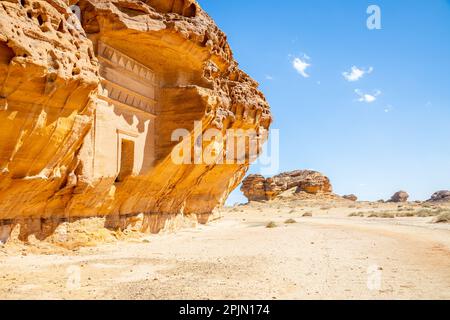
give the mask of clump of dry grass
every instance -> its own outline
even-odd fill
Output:
[[[362,217],[366,216],[364,214],[364,212],[352,212],[354,213],[350,213],[349,216],[350,217]]]
[[[437,216],[433,222],[436,223],[450,223],[450,210],[442,210],[442,213],[441,213]]]
[[[384,211],[386,212],[374,212],[370,213],[368,217],[371,218],[379,218],[390,219],[395,218],[395,213],[391,212]]]
[[[323,206],[325,207],[321,207],[320,210],[324,211],[332,209],[332,207],[328,206]]]
[[[419,210],[415,210],[414,208],[407,208],[403,207],[398,209],[394,211],[371,211],[365,212],[369,218],[380,218],[411,217],[435,217],[450,211],[449,209],[439,208],[426,208],[428,209],[423,208]],[[349,217],[362,217],[366,216],[364,212],[354,212],[349,215]]]
[[[436,216],[440,213],[439,212],[438,210],[422,209],[414,212],[415,216],[420,217],[427,217]]]
[[[400,211],[395,214],[396,217],[414,217],[415,215],[416,214],[412,211]]]
[[[313,216],[312,212],[307,212],[303,214],[303,217],[312,217]]]
[[[277,224],[273,221],[269,221],[271,222],[267,223],[266,228],[272,229],[270,228],[276,228],[277,226]]]
[[[284,222],[286,224],[293,224],[297,223],[297,221],[293,219],[289,219]]]

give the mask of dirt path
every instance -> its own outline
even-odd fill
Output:
[[[303,218],[295,214],[242,212],[227,214],[225,218],[207,226],[166,235],[150,236],[144,239],[81,249],[75,253],[52,255],[22,255],[0,254],[0,298],[63,299],[99,298],[108,299],[352,299],[450,299],[450,231],[448,227],[436,227],[419,218],[404,220],[380,220],[323,216]],[[264,226],[273,219],[279,226],[270,230]],[[294,224],[283,224],[287,218],[293,218],[298,222]]]

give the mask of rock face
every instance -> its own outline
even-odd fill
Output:
[[[390,202],[398,203],[407,202],[409,197],[409,194],[407,192],[403,191],[398,191],[400,192],[397,192],[391,197]]]
[[[348,200],[356,202],[358,199],[356,195],[352,194],[348,195],[344,195],[343,198]]]
[[[446,190],[442,190],[435,193],[434,193],[428,201],[433,202],[444,202],[449,201],[450,203],[450,191]]]
[[[266,179],[261,175],[250,175],[245,178],[241,187],[241,190],[247,198],[251,201],[264,201],[268,199],[266,192]]]
[[[194,0],[48,0],[0,1],[0,192],[0,233],[7,233],[19,224],[22,240],[32,235],[45,239],[63,221],[85,217],[102,216],[112,228],[125,228],[133,216],[142,215],[142,231],[158,232],[180,216],[194,217],[200,222],[206,222],[212,211],[224,202],[228,195],[243,179],[250,163],[247,153],[245,161],[223,164],[225,141],[199,139],[209,128],[223,134],[230,129],[254,130],[259,143],[263,143],[272,120],[268,105],[256,82],[238,68],[224,34]],[[181,151],[182,162],[173,162],[173,150],[190,150],[198,140],[203,148],[214,145],[215,163],[191,163],[192,155]],[[187,149],[182,147],[187,143],[172,137],[175,128],[191,134]],[[237,139],[237,135],[230,135],[227,140]]]
[[[332,193],[332,187],[329,179],[320,173],[315,171],[305,170],[299,170],[285,173],[266,179],[260,175],[249,175],[243,182],[241,190],[248,199],[250,201],[257,201],[272,200],[284,192],[291,189],[295,188],[295,193],[305,192],[311,194],[328,193]]]

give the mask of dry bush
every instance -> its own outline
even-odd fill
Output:
[[[376,212],[370,213],[368,217],[371,218],[375,218],[373,217],[379,218],[390,219],[395,218],[395,213],[386,211],[382,212]]]
[[[368,212],[368,217],[375,218],[385,218],[406,217],[433,217],[437,216],[442,213],[445,213],[446,209],[425,209],[415,210],[412,208],[404,208],[394,211],[382,211],[378,212],[372,211]],[[357,213],[355,213],[350,216],[361,216]]]
[[[303,214],[303,217],[312,217],[313,216],[312,212],[307,212]]]
[[[354,213],[350,213],[349,216],[350,217],[362,217],[366,216],[364,214],[364,212],[352,212]]]
[[[286,224],[293,224],[297,223],[297,221],[293,219],[289,219],[284,222]]]
[[[277,226],[277,224],[275,222],[271,221],[268,223],[267,222],[266,228],[276,228]]]
[[[420,217],[426,217],[437,216],[439,213],[439,211],[432,210],[426,209],[422,209],[415,212],[414,211],[415,216]]]
[[[396,217],[413,217],[415,216],[415,212],[411,211],[407,211],[403,212],[398,212],[396,213]]]
[[[450,210],[443,210],[443,212],[438,215],[433,222],[436,223],[450,223]]]

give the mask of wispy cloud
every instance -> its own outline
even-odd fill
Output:
[[[311,64],[307,62],[311,59],[306,55],[305,54],[302,58],[296,57],[293,59],[292,64],[295,70],[301,75],[305,78],[309,78],[309,74],[306,73],[306,69],[310,67],[312,65]]]
[[[266,75],[265,78],[267,80],[273,80],[274,78],[270,75]]]
[[[377,100],[377,97],[382,94],[380,90],[375,90],[374,93],[371,94],[362,92],[360,89],[355,89],[355,93],[359,96],[358,100],[359,102],[372,103]]]
[[[352,66],[350,72],[343,72],[342,74],[345,79],[350,82],[354,82],[357,81],[363,77],[364,77],[364,75],[372,73],[374,69],[372,68],[374,67],[369,67],[367,70],[363,68],[355,67],[357,66]]]

